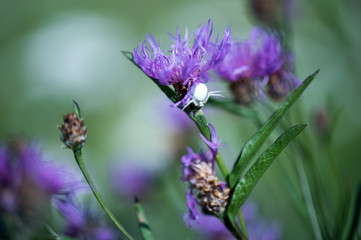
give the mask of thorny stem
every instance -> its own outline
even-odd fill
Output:
[[[83,159],[82,153],[81,149],[74,151],[74,156],[79,167],[82,172],[92,191],[94,195],[97,200],[109,217],[118,228],[128,240],[134,240],[121,224],[118,221],[110,211],[105,204],[99,194],[84,164]]]

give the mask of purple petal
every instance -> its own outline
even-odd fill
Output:
[[[190,227],[192,226],[192,222],[194,221],[198,222],[199,220],[199,214],[196,208],[197,199],[196,201],[196,199],[191,192],[191,190],[189,189],[187,189],[186,196],[187,205],[189,210],[187,214],[186,212],[185,218],[187,217],[189,218],[189,222],[188,223]]]
[[[168,85],[180,83],[184,86],[191,80],[194,82],[200,81],[201,76],[206,76],[206,72],[212,68],[224,58],[230,47],[230,36],[229,31],[225,31],[223,41],[219,44],[210,41],[213,30],[213,23],[211,19],[209,19],[208,23],[203,22],[203,26],[199,26],[194,36],[194,42],[193,47],[189,46],[189,41],[188,30],[186,27],[184,37],[182,38],[178,26],[177,28],[175,36],[169,33],[173,43],[169,52],[162,52],[159,39],[158,44],[152,35],[147,35],[144,43],[140,42],[138,47],[133,50],[134,60],[145,73],[150,77],[158,79],[161,84]],[[151,51],[146,50],[146,42],[150,47]],[[189,102],[183,101],[182,105]]]

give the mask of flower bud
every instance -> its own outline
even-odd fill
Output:
[[[321,139],[324,141],[328,141],[330,139],[331,131],[331,125],[332,125],[330,113],[328,110],[328,109],[325,108],[323,109],[316,110],[318,111],[314,113],[314,119],[316,130],[316,132],[320,138]]]
[[[264,23],[271,25],[273,25],[276,19],[279,14],[279,8],[280,8],[282,4],[280,0],[251,0],[251,9],[253,13],[257,19],[258,20]]]
[[[64,115],[63,118],[63,122],[61,126],[58,128],[60,129],[62,134],[61,139],[67,147],[75,151],[81,149],[85,143],[87,139],[87,130],[82,119],[79,119],[78,115],[75,113],[69,113],[71,114]]]

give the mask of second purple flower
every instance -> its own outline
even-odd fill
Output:
[[[266,94],[275,100],[280,100],[286,97],[288,93],[298,87],[301,82],[294,74],[294,69],[293,54],[284,46],[284,42],[281,35],[258,28],[254,28],[251,33],[248,39],[232,43],[231,49],[229,53],[222,62],[216,67],[216,71],[220,77],[230,83],[230,88],[236,102],[242,105],[249,105],[253,102]]]

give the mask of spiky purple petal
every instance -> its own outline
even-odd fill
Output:
[[[188,221],[189,226],[192,226],[192,222],[194,221],[198,222],[199,220],[199,214],[196,208],[197,202],[196,198],[194,196],[191,191],[191,189],[187,189],[186,196],[186,200],[189,211],[185,214],[184,218],[189,218],[189,223]]]
[[[210,18],[207,24],[203,21],[203,25],[198,27],[195,33],[190,35],[194,37],[194,42],[192,46],[190,44],[190,38],[188,35],[188,30],[186,27],[184,38],[182,38],[177,26],[176,36],[169,34],[173,42],[170,46],[170,51],[166,52],[161,51],[160,41],[157,42],[152,35],[147,35],[146,41],[142,42],[133,50],[133,58],[137,65],[149,76],[158,80],[160,84],[167,85],[187,86],[187,94],[183,95],[176,106],[180,105],[185,106],[190,100],[189,94],[191,85],[207,80],[207,71],[213,68],[223,60],[230,48],[230,30],[224,31],[224,37],[221,43],[211,42],[211,38],[213,30],[213,23]]]

